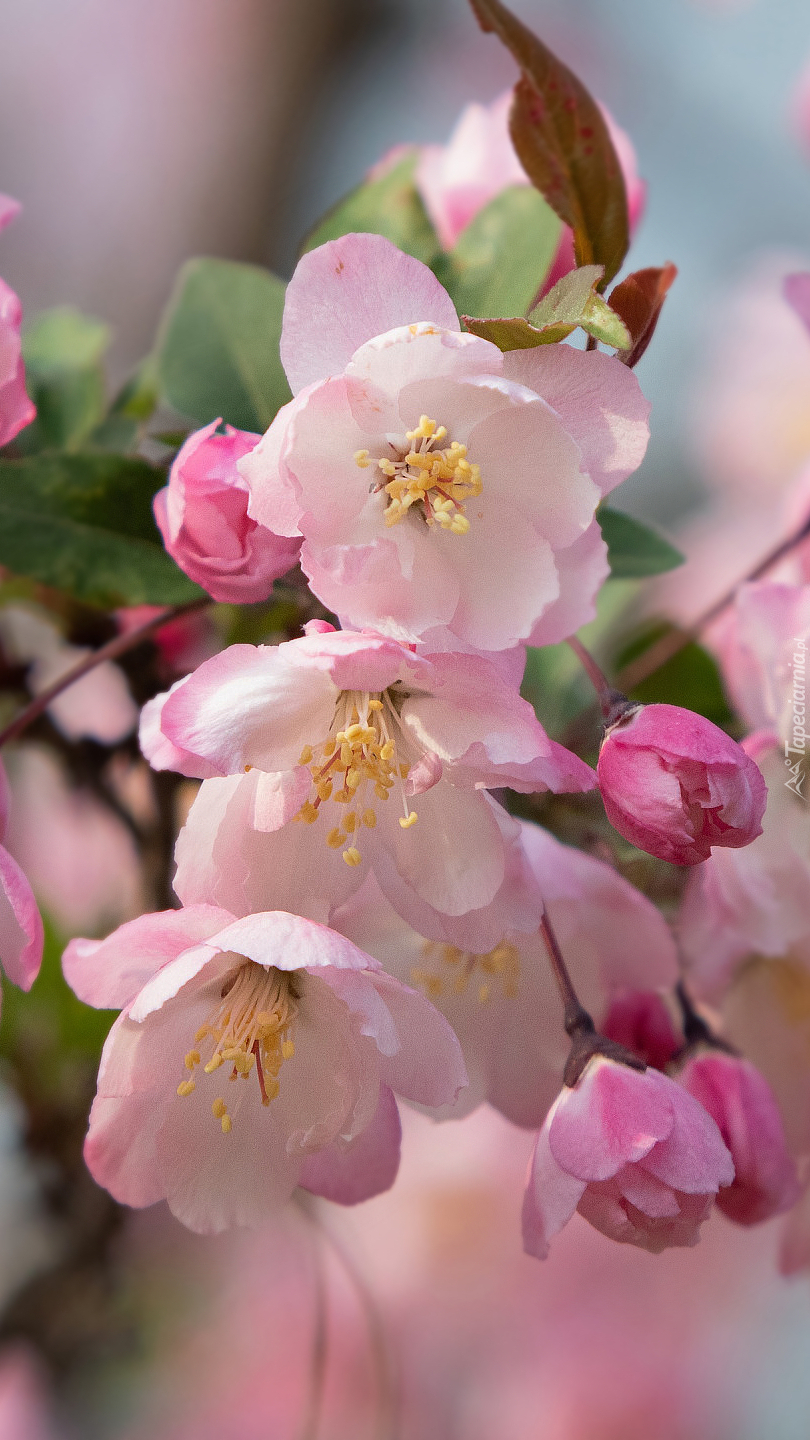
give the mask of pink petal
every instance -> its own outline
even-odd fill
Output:
[[[531,1162],[527,1186],[524,1197],[522,1218],[524,1251],[541,1259],[547,1258],[550,1241],[571,1219],[586,1188],[586,1183],[562,1169],[555,1159],[549,1146],[548,1119],[539,1135]]]
[[[810,273],[804,272],[787,275],[783,283],[783,294],[788,303],[810,331]]]
[[[583,533],[569,546],[555,550],[554,556],[560,589],[557,599],[550,604],[533,628],[529,637],[529,644],[539,647],[560,643],[596,617],[596,598],[610,572],[606,546],[597,521],[593,521]]]
[[[673,1107],[674,1122],[670,1132],[644,1160],[644,1168],[672,1187],[689,1195],[714,1194],[721,1185],[730,1185],[734,1178],[734,1163],[714,1120],[692,1096],[657,1071],[648,1070],[645,1077]]]
[[[373,337],[400,326],[427,320],[445,329],[459,330],[458,316],[448,294],[425,265],[398,250],[388,240],[373,234],[349,234],[320,247],[301,258],[287,289],[281,340],[281,359],[294,394],[310,383],[342,373],[357,348]]]
[[[451,1105],[469,1081],[458,1039],[445,1018],[422,994],[403,985],[391,976],[379,972],[371,979],[375,989],[384,1000],[394,1020],[399,1041],[399,1050],[394,1054],[380,1060],[380,1077],[403,1097],[415,1103],[430,1107]]]
[[[317,1152],[305,1156],[300,1169],[299,1184],[310,1192],[337,1203],[348,1205],[359,1203],[391,1188],[397,1175],[400,1158],[401,1126],[397,1104],[392,1092],[387,1086],[381,1084],[377,1111],[371,1122],[354,1140],[347,1142],[336,1140]]]
[[[43,923],[29,882],[14,858],[0,844],[0,962],[9,979],[25,990],[29,990],[39,972],[44,942]]]
[[[19,201],[3,193],[0,193],[0,230],[4,229],[7,225],[13,221],[21,211],[22,207]]]
[[[616,358],[599,352],[581,352],[565,344],[505,353],[504,372],[507,377],[536,391],[555,410],[582,452],[582,466],[606,495],[638,467],[645,454],[649,436],[648,420],[650,405],[643,395],[634,374]]]
[[[567,1172],[586,1182],[607,1180],[614,1176],[623,1165],[639,1161],[671,1133],[675,1122],[673,1099],[654,1082],[658,1072],[640,1072],[599,1057],[590,1061],[576,1087],[564,1091],[549,1126],[549,1146],[556,1161]]]
[[[98,1008],[122,1008],[130,1004],[142,988],[160,968],[228,923],[232,915],[212,905],[198,904],[183,909],[143,915],[121,926],[104,940],[77,938],[70,941],[63,955],[63,969],[67,982],[82,1001]]]
[[[379,969],[377,963],[342,936],[329,928],[295,914],[280,912],[265,912],[238,919],[210,937],[209,944],[223,951],[234,952],[267,967],[274,966],[281,970],[312,969],[329,966],[340,970],[363,971]]]

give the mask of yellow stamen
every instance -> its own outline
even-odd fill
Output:
[[[360,865],[362,857],[356,847],[352,846],[343,852],[343,858],[347,865],[351,867],[356,867]]]
[[[405,817],[400,817],[399,824],[402,829],[410,829],[417,823],[418,817],[417,812],[412,811]]]

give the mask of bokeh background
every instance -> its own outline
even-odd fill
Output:
[[[518,1251],[517,1212],[530,1139],[491,1114],[460,1125],[453,1140],[420,1118],[409,1121],[404,1174],[395,1191],[355,1213],[295,1213],[265,1236],[203,1243],[181,1233],[159,1206],[113,1241],[116,1333],[91,1367],[61,1378],[58,1421],[48,1414],[50,1378],[18,1351],[0,1367],[0,1402],[17,1397],[7,1440],[45,1440],[59,1435],[194,1440],[485,1440],[805,1440],[810,1428],[810,1281],[776,1275],[777,1225],[747,1236],[715,1218],[698,1252],[653,1258],[615,1248],[575,1220],[543,1268]],[[463,103],[493,98],[515,78],[510,60],[475,24],[462,0],[0,0],[0,189],[23,200],[24,216],[1,240],[0,269],[31,315],[65,301],[114,324],[112,374],[119,381],[148,349],[177,268],[189,255],[208,254],[266,263],[289,275],[305,230],[393,143],[446,139]],[[773,250],[800,260],[810,254],[810,154],[795,115],[795,92],[810,57],[810,11],[805,0],[752,0],[746,4],[665,0],[529,0],[515,7],[608,106],[633,139],[649,189],[647,211],[631,252],[633,268],[674,259],[681,273],[639,377],[653,402],[653,437],[646,463],[622,492],[622,506],[673,526],[702,504],[708,481],[705,444],[698,442],[703,380],[734,339],[729,299],[752,266]],[[52,1255],[53,1234],[36,1213],[34,1178],[18,1158],[18,1118],[7,1100],[0,1111],[0,1296],[6,1297]],[[117,886],[128,863],[99,841]],[[75,895],[80,878],[69,873],[60,888]]]

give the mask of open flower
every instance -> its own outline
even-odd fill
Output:
[[[707,859],[713,846],[739,848],[750,844],[762,831],[761,822],[767,799],[767,786],[756,764],[741,746],[703,716],[675,705],[653,704],[634,708],[608,729],[598,759],[598,778],[607,817],[616,830],[640,849],[675,864],[692,865]]]
[[[268,598],[274,581],[298,561],[299,542],[278,536],[249,518],[247,487],[237,468],[237,461],[250,452],[261,437],[226,426],[219,434],[220,419],[189,435],[173,462],[167,486],[154,497],[154,513],[167,550],[184,572],[220,602],[249,603]]]
[[[594,538],[581,550],[600,498],[638,466],[646,448],[648,407],[631,372],[615,358],[556,344],[502,354],[493,344],[461,331],[451,299],[429,269],[375,234],[349,234],[302,257],[287,290],[280,351],[295,398],[280,412],[257,448],[239,464],[251,491],[249,513],[274,532],[303,537],[301,563],[315,593],[349,626],[368,626],[410,643],[437,628],[480,650],[500,650],[536,638],[535,629],[562,594],[561,570],[573,571],[566,584],[586,616],[604,572],[594,561]],[[563,639],[568,629],[541,639]]]
[[[783,1124],[774,1094],[762,1074],[745,1058],[712,1050],[693,1055],[678,1075],[677,1080],[706,1110],[716,1122],[734,1161],[736,1178],[718,1194],[717,1205],[731,1220],[744,1225],[759,1223],[791,1208],[799,1197],[800,1190],[795,1163],[788,1151]]]
[[[10,980],[25,990],[29,990],[39,972],[43,948],[43,923],[30,884],[16,861],[0,842],[0,963]],[[0,841],[4,838],[7,826],[9,807],[9,788],[4,768],[0,761]]]
[[[507,852],[517,826],[481,788],[506,785],[521,791],[590,789],[595,774],[575,756],[547,738],[532,709],[481,655],[417,655],[400,643],[365,632],[337,632],[319,625],[301,639],[271,647],[231,646],[146,708],[141,743],[153,765],[203,777],[234,776],[237,780],[206,780],[179,843],[176,888],[186,904],[212,898],[238,913],[271,907],[302,911],[322,921],[357,889],[371,867],[391,904],[421,932],[452,943],[470,944],[472,912],[481,912],[481,949],[497,942],[505,928],[535,929],[542,905],[535,884],[507,882]]]
[[[563,1011],[544,942],[537,930],[529,935],[508,928],[487,951],[425,939],[397,916],[370,875],[359,892],[333,914],[332,924],[404,982],[420,988],[449,1021],[460,1040],[470,1081],[450,1112],[455,1119],[487,1100],[515,1124],[537,1129],[557,1092],[569,1045],[563,1026]],[[598,1024],[616,995],[673,985],[678,971],[675,947],[667,925],[657,908],[609,865],[561,843],[539,826],[523,821],[520,844],[509,859],[512,866],[527,866],[541,891],[551,922],[563,948],[577,993]]]
[[[225,911],[205,905],[139,917],[102,941],[72,940],[63,957],[66,977],[81,999],[100,1007],[125,1006],[105,1044],[85,1150],[90,1173],[120,1201],[138,1208],[166,1198],[173,1213],[193,1230],[213,1233],[233,1225],[255,1225],[287,1201],[297,1184],[343,1203],[355,1203],[391,1186],[399,1163],[400,1124],[393,1092],[428,1107],[450,1103],[467,1080],[458,1044],[449,1026],[424,997],[399,984],[346,939],[301,917],[277,912],[236,919]]]
[[[694,1245],[720,1186],[732,1184],[735,1166],[714,1120],[692,1096],[656,1069],[639,1071],[599,1056],[590,1060],[575,1086],[564,1088],[550,1109],[537,1141],[524,1202],[524,1246],[528,1252],[544,1259],[553,1238],[576,1211],[610,1238],[657,1253],[667,1247]]]
[[[22,308],[16,293],[0,278],[0,446],[6,445],[35,418],[36,410],[26,391],[20,334]],[[0,231],[14,219],[20,208],[18,202],[0,193]]]

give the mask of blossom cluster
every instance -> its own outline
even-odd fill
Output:
[[[518,316],[520,344],[499,345],[466,327],[438,273],[381,234],[349,231],[304,253],[287,287],[279,351],[291,395],[262,434],[210,418],[178,448],[153,510],[166,549],[187,577],[223,606],[261,603],[294,567],[311,608],[307,622],[276,643],[231,643],[168,669],[172,685],[142,705],[139,745],[152,770],[186,777],[195,796],[175,843],[174,907],[131,917],[105,938],[73,938],[62,961],[67,982],[86,1005],[121,1011],[105,1043],[84,1153],[92,1175],[120,1203],[139,1208],[165,1199],[174,1215],[200,1233],[259,1223],[301,1189],[348,1206],[392,1186],[400,1160],[402,1101],[449,1122],[486,1103],[537,1136],[522,1210],[525,1249],[539,1258],[576,1211],[606,1236],[653,1251],[694,1244],[714,1205],[743,1226],[789,1210],[800,1196],[797,1163],[810,1153],[807,1124],[741,1052],[751,1053],[780,1089],[766,1052],[774,1040],[751,1023],[751,957],[780,959],[807,984],[807,834],[795,654],[809,615],[806,577],[742,586],[710,636],[738,714],[751,732],[741,743],[702,715],[669,703],[638,704],[613,690],[577,640],[610,571],[602,501],[642,463],[650,410],[626,355],[566,343],[577,322],[543,329]],[[529,183],[507,139],[505,102],[467,112],[447,150],[420,153],[414,176],[448,262],[464,229],[507,186]],[[570,640],[586,662],[605,720],[598,757],[550,737],[521,688],[527,653]],[[42,923],[19,863],[0,848],[2,964],[14,983],[31,985],[42,953]],[[521,812],[519,798],[599,791],[615,848],[570,845]],[[24,385],[17,297],[0,285],[0,444],[14,439],[34,418]],[[663,911],[619,870],[629,848],[688,873],[674,937]],[[645,198],[628,139],[605,117],[605,139],[618,153],[629,228],[638,220]],[[575,274],[576,235],[565,228],[537,300]],[[788,299],[807,320],[807,285],[796,277]],[[781,784],[782,748],[798,757],[792,787]],[[110,734],[128,734],[133,717],[118,710]],[[810,1244],[794,1222],[793,1249]],[[14,211],[0,196],[0,225]]]

